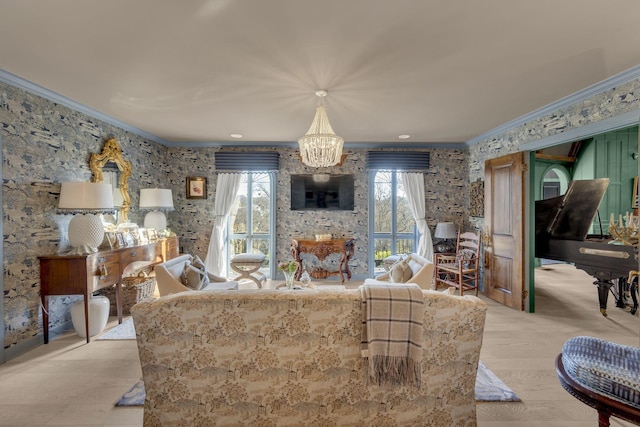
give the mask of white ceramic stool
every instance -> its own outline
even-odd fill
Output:
[[[239,254],[232,258],[230,262],[230,265],[233,270],[240,274],[233,280],[238,281],[242,279],[248,279],[257,284],[258,288],[262,288],[262,283],[266,280],[266,276],[258,271],[262,265],[266,258],[264,254],[250,254],[247,253],[243,254]]]
[[[110,300],[105,296],[91,296],[89,300],[89,336],[95,336],[104,330],[108,321],[110,306]],[[71,308],[71,315],[73,326],[80,337],[86,338],[85,316],[84,307],[84,301],[82,300],[73,304]]]

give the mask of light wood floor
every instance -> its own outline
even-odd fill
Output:
[[[552,265],[536,272],[537,306],[535,314],[520,313],[483,298],[489,306],[481,356],[481,360],[520,396],[522,403],[478,403],[478,427],[570,427],[597,426],[596,413],[564,391],[558,383],[554,369],[554,360],[565,340],[575,335],[590,335],[629,345],[640,346],[640,319],[609,303],[609,318],[599,314],[596,289],[588,275],[567,265]],[[117,408],[112,405],[141,375],[135,341],[93,341],[88,345],[72,331],[0,366],[0,426],[142,426],[142,408]],[[629,425],[612,418],[612,426]],[[116,326],[113,319],[108,327]]]

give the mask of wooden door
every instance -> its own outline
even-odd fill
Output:
[[[484,247],[484,291],[488,297],[498,302],[519,310],[524,310],[524,175],[525,170],[523,153],[521,152],[485,161],[485,214]]]

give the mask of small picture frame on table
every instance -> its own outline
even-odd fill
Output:
[[[158,239],[157,229],[151,228],[146,231],[148,231],[149,241],[152,242],[157,241]]]
[[[144,245],[148,243],[149,242],[148,229],[144,228],[139,228],[138,231],[138,235],[140,243],[140,245]]]
[[[207,199],[207,177],[186,177],[186,199]]]
[[[135,243],[135,239],[132,233],[128,232],[124,233],[123,234],[126,248],[127,247],[134,247],[136,242]]]
[[[122,248],[126,247],[126,245],[124,235],[122,232],[116,232],[115,234],[116,248]]]

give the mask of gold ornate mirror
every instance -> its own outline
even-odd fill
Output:
[[[112,162],[116,164],[120,174],[118,182],[120,191],[122,195],[122,203],[118,217],[118,223],[128,222],[128,213],[130,209],[130,198],[128,188],[128,180],[132,173],[131,163],[123,158],[121,148],[115,138],[110,138],[105,141],[102,153],[92,153],[90,159],[90,168],[93,173],[93,182],[99,183],[103,183],[103,168],[108,162]]]

